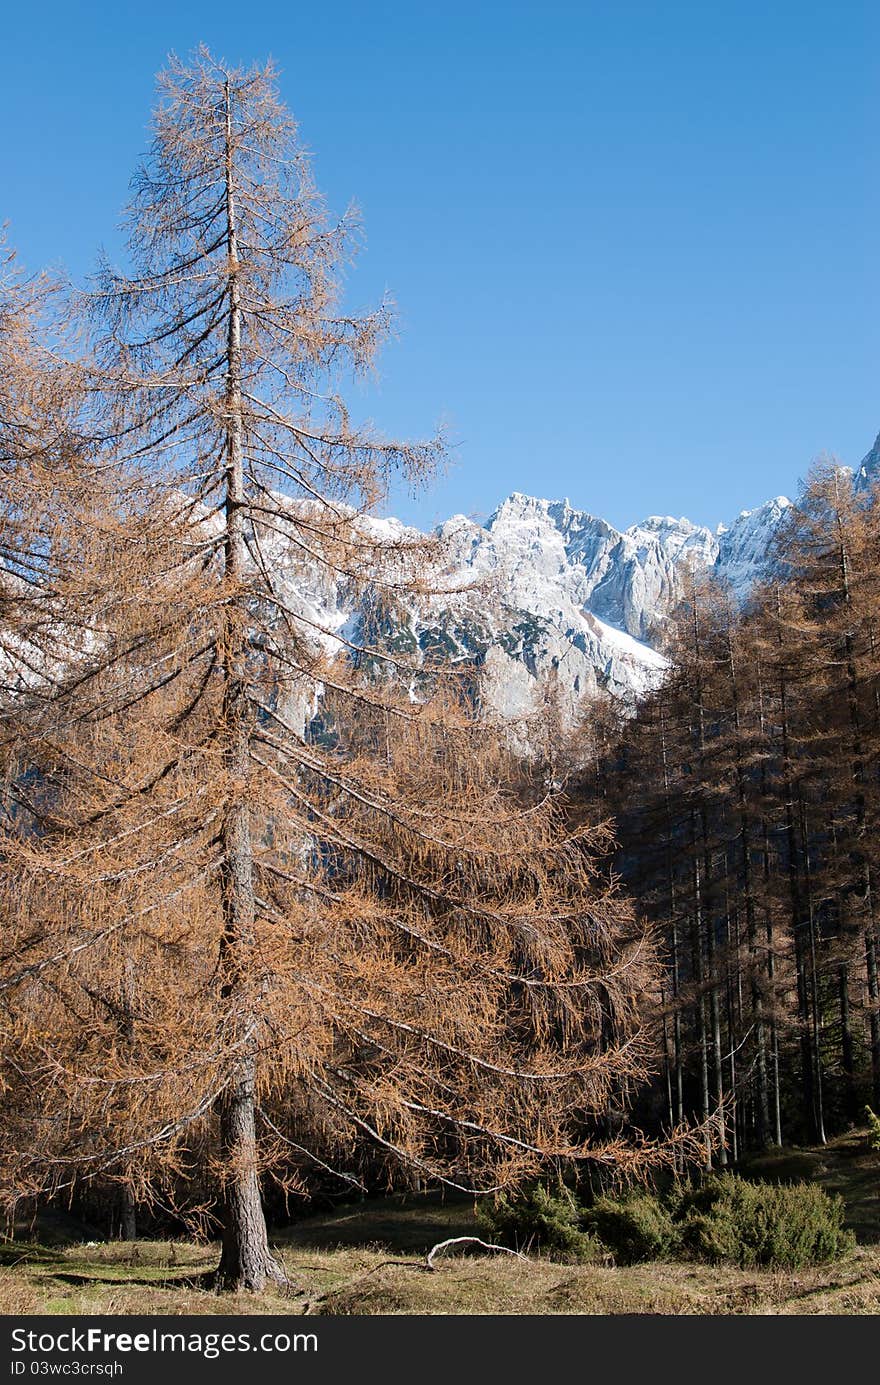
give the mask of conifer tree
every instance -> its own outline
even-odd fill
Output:
[[[202,50],[188,67],[173,59],[161,79],[150,154],[137,175],[128,219],[131,273],[105,266],[92,302],[101,330],[80,415],[109,493],[96,502],[91,545],[59,589],[59,630],[86,619],[89,635],[38,698],[15,704],[23,737],[9,792],[33,784],[31,823],[6,822],[0,884],[10,941],[0,971],[6,1061],[3,1111],[18,1135],[0,1155],[6,1201],[112,1178],[136,1198],[223,1226],[218,1286],[258,1290],[284,1273],[269,1247],[261,1182],[301,1190],[311,1173],[357,1185],[364,1145],[398,1168],[481,1192],[502,1187],[554,1156],[636,1166],[663,1152],[596,1134],[611,1096],[644,1076],[649,1054],[639,1008],[655,974],[650,936],[601,869],[608,832],[569,824],[553,794],[518,768],[451,678],[411,656],[400,634],[414,606],[445,580],[432,546],[395,542],[367,515],[396,471],[417,479],[432,468],[441,447],[385,440],[353,423],[337,386],[346,371],[367,369],[391,322],[388,308],[353,317],[340,306],[340,266],[353,245],[354,220],[329,221],[271,68],[229,69]],[[341,629],[332,614],[341,601],[362,614]]]
[[[618,811],[625,878],[666,934],[674,1077],[667,1090],[681,1090],[684,1109],[707,1116],[724,1096],[730,1152],[789,1134],[824,1142],[827,1132],[855,1119],[876,1086],[879,1024],[875,895],[880,667],[879,663],[877,496],[854,489],[849,474],[830,463],[815,467],[778,538],[773,579],[754,588],[743,607],[713,585],[691,590],[669,629],[670,670],[662,686],[642,701],[621,740],[592,778],[605,804]]]

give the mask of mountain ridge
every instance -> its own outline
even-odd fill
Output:
[[[526,717],[541,705],[549,677],[553,678],[557,703],[565,720],[573,720],[583,697],[602,688],[626,700],[637,697],[661,679],[666,662],[656,644],[664,619],[681,596],[686,566],[726,582],[738,600],[744,600],[756,581],[767,574],[774,539],[793,502],[781,494],[711,529],[681,516],[653,515],[624,529],[570,503],[570,499],[548,500],[515,491],[503,500],[484,523],[455,514],[432,531],[447,545],[451,564],[465,584],[491,576],[498,594],[494,609],[470,601],[467,589],[435,615],[461,632],[470,617],[480,636],[458,640],[458,657],[476,657],[485,667],[485,699],[506,718]],[[864,492],[880,475],[880,435],[853,475],[855,487]]]
[[[382,613],[382,637],[410,660],[429,655],[481,667],[480,695],[483,705],[510,725],[512,737],[528,748],[530,719],[546,704],[549,687],[562,725],[574,725],[585,699],[604,691],[630,703],[660,682],[668,665],[660,647],[664,621],[683,595],[686,569],[719,577],[742,602],[756,580],[768,574],[774,540],[792,505],[786,496],[777,496],[713,529],[681,517],[653,514],[623,530],[565,500],[548,500],[513,491],[482,524],[461,514],[451,516],[432,531],[444,554],[442,590]],[[289,609],[302,610],[311,628],[323,630],[327,653],[343,655],[375,619],[369,594],[309,568],[278,534],[265,537]],[[358,520],[370,542],[402,544],[425,536],[393,517],[365,516]],[[852,477],[861,491],[880,476],[880,437]]]

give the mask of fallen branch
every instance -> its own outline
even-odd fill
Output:
[[[528,1258],[518,1251],[493,1243],[488,1243],[474,1236],[463,1236],[445,1240],[435,1245],[428,1253],[426,1257],[426,1267],[430,1270],[435,1270],[434,1257],[449,1247],[456,1245],[467,1244],[477,1245],[487,1251],[496,1252],[512,1255],[523,1260]]]
[[[422,1271],[432,1271],[436,1269],[433,1258],[449,1247],[462,1244],[476,1245],[487,1251],[508,1254],[525,1261],[529,1257],[507,1247],[487,1242],[473,1236],[463,1236],[442,1241],[431,1248],[424,1260],[390,1260],[383,1261],[333,1289],[312,1298],[307,1298],[302,1309],[303,1315],[312,1315],[330,1300],[387,1267],[416,1269]]]

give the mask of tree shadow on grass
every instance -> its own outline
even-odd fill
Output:
[[[128,1274],[94,1273],[58,1270],[52,1273],[51,1278],[59,1283],[77,1287],[92,1286],[112,1286],[123,1287],[137,1285],[158,1289],[204,1289],[207,1275],[190,1273],[164,1276],[132,1273]]]

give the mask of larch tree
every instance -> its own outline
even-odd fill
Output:
[[[369,366],[391,323],[387,306],[358,318],[340,308],[340,272],[357,226],[329,221],[271,69],[230,70],[202,49],[189,67],[173,59],[161,79],[150,154],[137,175],[128,216],[131,273],[104,268],[91,301],[99,329],[80,415],[101,483],[86,553],[57,589],[56,629],[89,628],[53,681],[10,704],[19,746],[6,795],[27,791],[28,818],[6,814],[0,883],[9,936],[0,972],[4,1037],[3,1112],[16,1137],[3,1145],[0,1172],[6,1203],[110,1178],[139,1200],[223,1225],[218,1286],[259,1290],[283,1273],[269,1247],[260,1179],[301,1190],[311,1172],[358,1185],[364,1148],[393,1166],[483,1193],[510,1183],[552,1158],[581,1157],[636,1169],[660,1152],[600,1131],[608,1099],[643,1076],[650,1056],[639,1005],[656,972],[650,936],[602,870],[608,828],[570,825],[555,798],[521,771],[443,669],[429,669],[398,636],[414,607],[443,582],[441,557],[428,545],[393,540],[368,514],[394,473],[429,474],[441,445],[387,441],[352,423],[337,381]]]
[[[4,690],[13,691],[44,675],[57,633],[51,611],[66,553],[69,564],[75,545],[84,533],[77,523],[85,497],[93,492],[94,480],[75,441],[74,404],[75,373],[58,355],[60,319],[60,287],[46,275],[28,275],[19,267],[15,253],[0,235],[0,572],[2,579],[0,618],[0,656]],[[64,658],[69,651],[59,646],[53,652]]]
[[[686,599],[671,626],[669,672],[661,687],[644,698],[592,774],[592,793],[617,814],[624,878],[666,936],[671,1004],[667,1032],[668,1108],[707,1118],[713,1102],[723,1104],[730,1153],[790,1137],[820,1141],[857,1120],[867,1100],[877,1102],[880,1044],[875,893],[880,690],[877,493],[854,487],[847,471],[828,463],[816,465],[778,536],[772,574],[742,605],[714,584]]]
[[[873,1100],[880,1101],[880,1014],[878,1010],[877,931],[874,878],[876,871],[876,728],[880,667],[877,660],[878,543],[876,494],[857,494],[850,475],[829,461],[814,467],[795,512],[790,543],[792,568],[796,571],[802,641],[812,647],[811,680],[812,767],[815,779],[819,829],[826,836],[829,804],[834,806],[830,848],[823,842],[823,882],[835,899],[833,930],[838,934],[839,991],[846,1081],[852,1086],[852,1040],[848,1018],[851,974],[861,970],[855,941],[861,934],[869,1025]],[[850,1118],[856,1107],[850,1094]]]

